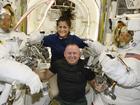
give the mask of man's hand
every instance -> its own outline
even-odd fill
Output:
[[[101,92],[105,91],[108,87],[108,85],[104,83],[100,84],[99,84],[95,81],[94,87],[97,92]]]

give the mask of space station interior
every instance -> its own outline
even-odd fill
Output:
[[[47,81],[41,81],[35,72],[32,71],[37,70],[42,70],[50,68],[51,64],[52,50],[50,47],[44,47],[42,43],[42,39],[46,36],[56,34],[58,30],[57,23],[63,11],[66,11],[70,9],[72,14],[74,14],[74,18],[71,22],[70,32],[69,30],[70,35],[75,35],[87,43],[88,47],[81,49],[81,59],[89,58],[86,64],[86,68],[90,68],[92,70],[97,74],[95,79],[99,84],[102,83],[109,84],[106,89],[104,93],[95,91],[90,86],[86,85],[86,94],[87,104],[74,104],[77,105],[131,105],[140,105],[140,78],[139,77],[134,80],[130,79],[130,81],[138,81],[139,83],[136,85],[132,83],[133,85],[127,85],[122,86],[123,82],[117,81],[118,77],[112,79],[112,74],[111,77],[109,73],[101,69],[111,69],[102,63],[105,58],[101,57],[102,54],[96,53],[95,49],[102,53],[104,48],[106,51],[108,56],[112,59],[114,58],[114,54],[128,72],[136,63],[132,63],[129,67],[129,59],[128,62],[119,56],[117,48],[113,46],[114,40],[116,40],[117,46],[121,48],[125,43],[121,43],[119,38],[118,33],[129,32],[133,31],[131,43],[133,40],[132,47],[136,47],[137,43],[140,45],[140,1],[138,0],[0,0],[0,105],[62,105],[58,103],[53,101],[55,96],[59,94],[57,83],[57,75],[53,76],[52,78]],[[8,3],[12,9],[11,17],[14,12],[14,23],[9,25],[10,29],[5,31],[1,24],[2,19],[4,18],[4,14],[8,15],[9,13],[5,11],[5,7]],[[135,90],[133,89],[134,92],[131,97],[126,98],[128,94],[124,95],[122,95],[127,86],[128,93],[130,92],[134,85],[137,89]],[[120,26],[117,26],[120,21],[124,23],[127,28],[122,30],[118,28]],[[138,53],[135,57],[136,59],[140,60],[140,46],[137,49]],[[91,43],[96,41],[100,43],[100,51],[95,45]],[[101,96],[105,93],[105,98],[99,97]],[[138,70],[139,66],[133,67]],[[115,39],[113,35],[117,34]],[[138,65],[140,65],[140,61],[138,60]],[[131,54],[133,50],[129,50]],[[134,79],[135,76],[131,75]],[[135,71],[134,74],[138,74]],[[127,76],[127,77],[129,81],[129,76]],[[66,105],[71,105],[69,104],[63,104]],[[114,77],[117,73],[113,75]],[[121,90],[118,92],[119,88]],[[121,94],[122,96],[122,101],[121,98]],[[124,50],[123,52],[128,50]]]

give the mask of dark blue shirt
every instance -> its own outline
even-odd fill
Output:
[[[75,35],[68,35],[68,37],[63,39],[59,38],[59,36],[56,32],[56,34],[52,34],[44,37],[42,41],[42,42],[45,47],[49,47],[51,48],[51,52],[52,56],[51,61],[53,62],[59,59],[64,58],[64,52],[65,48],[69,43],[73,43],[77,44],[80,48],[85,48],[83,47],[88,46],[83,42],[84,41]]]

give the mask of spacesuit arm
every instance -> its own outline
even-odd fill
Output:
[[[133,70],[127,71],[127,70],[125,65],[120,62],[120,60],[116,57],[110,58],[109,55],[108,57],[106,53],[102,53],[99,58],[99,60],[102,66],[102,70],[104,71],[106,75],[115,81],[119,84],[125,87],[132,87],[140,85],[140,83],[138,81],[136,72],[132,69]]]
[[[88,46],[89,47],[93,50],[93,52],[97,54],[97,55],[101,54],[102,51],[106,50],[106,47],[99,42],[97,41],[93,41],[87,40],[85,41],[84,41]]]
[[[13,60],[2,59],[1,61],[0,59],[0,80],[3,81],[4,79],[4,82],[13,83],[11,82],[16,81],[18,83],[24,84],[28,86],[29,86],[31,93],[31,94],[38,93],[42,87],[42,84],[37,74],[32,71],[29,67],[21,63],[17,62]]]

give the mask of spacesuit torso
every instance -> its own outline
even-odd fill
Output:
[[[112,98],[108,96],[103,93],[97,95],[96,100],[94,104],[97,105],[139,105],[140,103],[140,75],[139,77],[140,72],[139,67],[140,69],[140,41],[133,41],[135,42],[131,42],[123,48],[118,48],[118,52],[123,60],[130,70],[128,72],[125,68],[125,65],[123,64],[120,65],[116,63],[117,64],[113,64],[113,60],[109,63],[103,64],[106,65],[102,68],[109,69],[105,71],[106,75],[113,79],[117,82],[117,85],[115,86],[114,93],[116,95],[116,99],[115,100],[111,99]],[[115,66],[116,67],[111,67],[111,66]]]
[[[11,58],[13,56],[18,56],[19,54],[19,50],[18,39],[16,37],[12,37],[11,34],[18,34],[14,32],[7,33],[1,32],[0,33],[0,50],[1,48],[0,53],[0,59],[5,58],[3,59],[8,58],[8,59]]]
[[[7,60],[15,60],[15,57],[20,55],[20,51],[19,53],[21,43],[23,42],[23,37],[21,33],[14,32],[6,33],[4,31],[0,29],[0,50],[1,48],[0,53],[0,62],[4,62],[6,63]],[[10,77],[9,78],[10,81],[11,78],[12,80],[12,75],[8,75],[8,72],[7,75],[8,76],[4,77],[3,75],[6,75],[1,69],[0,71],[0,92],[2,92],[5,88],[5,83],[3,82],[8,82],[9,84],[9,81],[7,81],[8,79],[5,77]],[[0,68],[3,68],[7,65],[4,65],[1,63],[0,66]],[[9,68],[14,68],[15,65],[14,65],[11,67]],[[21,35],[21,39],[20,37]]]

